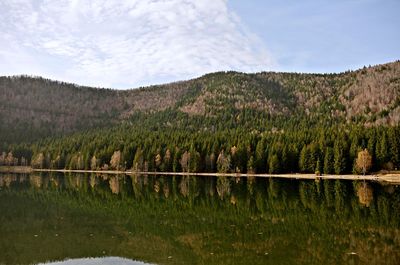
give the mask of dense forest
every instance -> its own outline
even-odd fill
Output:
[[[232,72],[213,73],[193,80],[145,88],[122,91],[81,87],[75,85],[24,76],[0,78],[0,165],[31,165],[36,168],[73,169],[130,169],[138,171],[278,173],[300,172],[333,174],[362,173],[356,162],[359,152],[366,149],[371,160],[371,171],[400,169],[400,61],[391,63],[338,74],[261,73],[247,74]]]

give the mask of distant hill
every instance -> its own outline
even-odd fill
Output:
[[[373,125],[380,124],[391,125],[398,124],[400,119],[400,61],[340,74],[315,74],[269,73],[247,74],[232,72],[224,72],[209,74],[194,80],[138,89],[125,90],[97,89],[39,78],[23,77],[0,77],[0,113],[3,140],[11,140],[16,137],[34,138],[62,133],[67,133],[95,127],[115,124],[128,119],[134,112],[158,112],[170,107],[191,115],[211,116],[229,110],[252,109],[274,115],[290,116],[295,115],[304,115],[312,119],[326,119],[331,118]]]
[[[222,72],[210,74],[193,80],[137,89],[125,90],[99,89],[26,76],[8,77],[0,77],[0,109],[1,141],[15,141],[35,139],[46,136],[73,132],[116,124],[126,120],[136,112],[159,112],[169,108],[194,116],[202,116],[211,117],[224,112],[236,112],[245,109],[266,113],[272,116],[301,116],[309,119],[322,120],[333,119],[339,122],[354,122],[368,126],[398,124],[400,120],[400,61],[338,74],[307,74],[266,72],[254,74],[248,74],[233,72]]]
[[[98,89],[44,79],[24,76],[14,77],[0,77],[0,165],[27,164],[42,168],[97,169],[133,168],[139,170],[190,172],[231,172],[284,173],[293,172],[339,174],[361,171],[356,162],[361,150],[367,149],[371,160],[371,171],[400,169],[400,61],[337,74],[313,74],[265,72],[250,74],[231,72],[221,72],[208,74],[196,79],[151,87],[127,90]]]

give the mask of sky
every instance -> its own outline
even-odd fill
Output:
[[[273,71],[306,72],[339,72],[392,61],[400,59],[400,0],[394,0],[233,0],[23,0],[0,0],[0,75],[15,75],[24,74],[38,76],[85,85],[123,89],[190,79],[210,72],[231,70],[245,72]]]

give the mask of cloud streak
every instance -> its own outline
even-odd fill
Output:
[[[43,75],[53,78],[89,85],[125,88],[190,78],[206,73],[223,70],[253,71],[268,70],[274,65],[272,57],[258,38],[243,26],[236,14],[229,10],[227,0],[201,0],[197,1],[181,0],[48,0],[29,1],[19,0],[3,0],[0,5],[0,74],[28,74]]]

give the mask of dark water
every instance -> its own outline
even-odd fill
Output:
[[[37,264],[53,262],[60,265],[81,264],[125,264],[129,265],[150,264],[381,264],[400,264],[400,187],[369,182],[333,181],[307,181],[272,179],[255,179],[214,177],[126,176],[70,174],[46,174],[18,175],[2,174],[0,178],[0,264]]]

